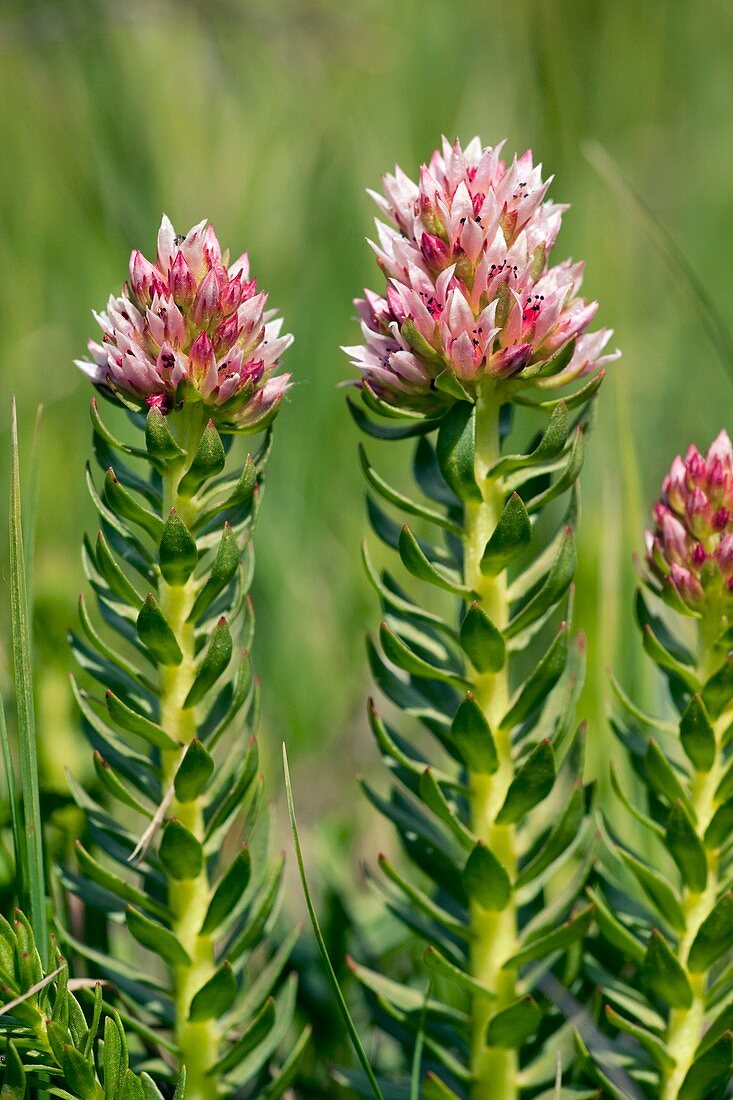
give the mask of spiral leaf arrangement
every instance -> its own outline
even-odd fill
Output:
[[[598,952],[601,969],[595,976],[605,993],[607,1022],[628,1041],[619,1060],[649,1095],[665,1100],[699,1100],[726,1095],[733,1076],[733,969],[729,958],[733,942],[733,768],[729,751],[733,726],[733,672],[731,598],[733,567],[733,453],[726,433],[721,433],[704,459],[693,446],[684,461],[677,457],[655,510],[655,530],[647,536],[649,570],[635,603],[645,651],[663,674],[677,717],[673,723],[643,712],[615,683],[620,709],[613,726],[627,753],[647,799],[641,803],[612,775],[617,798],[640,827],[646,841],[647,859],[615,836],[603,866],[603,880],[592,893],[602,940]],[[595,1065],[582,1049],[583,1058],[612,1097],[624,1095],[609,1078],[609,1066]],[[650,605],[650,600],[670,607],[677,623],[671,627]],[[678,628],[692,621],[692,646]]]
[[[88,1018],[69,986],[68,966],[52,937],[51,947],[52,971],[45,973],[30,924],[21,911],[16,911],[13,926],[0,916],[0,978],[3,996],[10,999],[3,1010],[4,1076],[2,1091],[3,1100],[25,1100],[29,1088],[50,1089],[52,1095],[69,1100],[163,1100],[163,1095],[147,1072],[135,1073],[131,1068],[126,1035],[119,1015],[104,1003],[102,985],[98,982],[94,987]],[[174,1100],[183,1100],[185,1089],[185,1071],[175,1087]]]
[[[393,781],[387,800],[365,785],[367,796],[394,826],[417,875],[406,876],[385,856],[380,857],[389,909],[426,943],[424,961],[434,988],[426,1010],[426,1050],[437,1069],[430,1075],[439,1096],[481,1096],[490,1081],[498,1096],[514,1096],[520,1083],[534,1083],[533,1056],[542,1064],[541,1046],[528,1041],[547,1030],[548,1003],[532,994],[532,966],[574,945],[588,927],[591,909],[576,904],[586,867],[585,793],[582,786],[583,734],[573,722],[583,672],[583,638],[570,638],[579,462],[587,419],[588,401],[573,422],[566,402],[556,402],[536,443],[526,454],[501,454],[499,422],[502,396],[492,383],[483,389],[475,406],[459,401],[441,421],[386,428],[355,410],[362,428],[385,439],[417,434],[414,472],[431,505],[397,496],[361,453],[370,489],[369,514],[375,533],[396,552],[411,578],[461,597],[457,625],[406,592],[388,571],[378,575],[365,551],[366,570],[382,601],[381,648],[369,642],[369,656],[376,683],[388,700],[431,735],[430,748],[419,735],[393,729],[370,703],[369,722]],[[419,1023],[423,995],[355,965],[356,972],[373,997],[382,1025],[409,1045]],[[377,496],[432,524],[446,535],[443,547],[425,542],[409,525],[397,526],[376,503]],[[544,507],[565,491],[570,499],[556,532],[539,552],[537,530]],[[582,852],[579,867],[549,905],[544,889],[550,877]],[[529,654],[531,672],[521,681],[512,676],[512,668]],[[454,986],[466,1001],[457,1009],[439,994]],[[572,984],[575,963],[566,958],[563,980]]]
[[[160,977],[89,948],[67,932],[68,944],[114,982],[139,1021],[163,1036],[168,1059],[187,1067],[187,1100],[221,1096],[278,1098],[289,1086],[308,1037],[305,1032],[279,1070],[275,1061],[291,1026],[297,989],[294,974],[283,980],[295,932],[273,951],[266,946],[278,916],[284,859],[271,859],[256,739],[258,692],[249,657],[254,625],[250,591],[254,565],[252,539],[271,436],[240,466],[226,464],[232,441],[233,420],[238,412],[242,431],[263,428],[263,415],[253,419],[252,403],[262,392],[262,358],[248,371],[241,348],[267,344],[266,329],[249,330],[255,284],[242,282],[242,261],[228,270],[214,239],[198,227],[185,238],[170,237],[164,221],[157,265],[150,275],[133,253],[131,290],[113,304],[103,321],[107,353],[123,366],[96,380],[101,394],[126,408],[140,439],[134,447],[114,437],[92,400],[94,456],[104,475],[99,489],[89,468],[86,481],[101,522],[96,540],[85,539],[82,559],[102,620],[98,628],[82,598],[79,609],[81,628],[71,639],[79,665],[103,690],[74,685],[105,806],[71,779],[72,793],[87,815],[94,851],[77,842],[78,870],[64,872],[65,886],[116,924],[124,923],[133,940],[160,961]],[[166,384],[143,398],[137,390],[139,374],[129,366],[131,317],[137,326],[135,356],[147,356]],[[204,345],[216,352],[202,380],[195,371]],[[211,370],[228,386],[226,402],[218,404]],[[177,337],[173,347],[160,325],[162,317]],[[232,397],[232,363],[242,372]]]
[[[380,228],[380,263],[391,277],[384,300],[372,294],[361,305],[367,346],[349,351],[364,372],[359,388],[365,408],[349,403],[361,430],[382,440],[416,439],[412,469],[421,496],[415,500],[388,484],[361,450],[371,526],[381,541],[396,552],[413,588],[365,563],[384,610],[378,644],[368,642],[372,673],[382,694],[410,722],[396,730],[370,703],[369,722],[392,779],[388,798],[365,786],[367,796],[394,827],[414,870],[405,872],[384,855],[379,858],[387,907],[425,947],[422,985],[403,984],[354,963],[381,1025],[411,1056],[419,1030],[424,1044],[425,1096],[510,1099],[555,1079],[554,1050],[563,1037],[557,1011],[535,986],[537,977],[552,965],[565,987],[579,980],[579,943],[591,921],[592,905],[579,901],[591,857],[583,782],[583,730],[575,724],[575,705],[583,677],[584,640],[571,634],[579,474],[600,371],[563,398],[546,394],[585,373],[589,363],[576,329],[561,317],[593,315],[572,302],[569,285],[550,303],[540,291],[563,277],[545,265],[557,229],[555,207],[540,204],[546,189],[525,156],[507,170],[494,151],[473,143],[464,151],[446,146],[422,173],[419,191],[402,174],[386,179],[387,199],[380,202],[398,229]],[[543,424],[527,450],[512,450],[512,421],[518,405]],[[445,600],[430,606],[424,596],[435,589],[459,598],[459,615],[444,614]],[[383,502],[410,520],[401,526],[382,508]],[[556,322],[564,335],[559,344],[548,335]]]

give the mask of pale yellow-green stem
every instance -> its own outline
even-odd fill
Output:
[[[216,1059],[220,1037],[217,1020],[189,1023],[188,1016],[193,996],[216,970],[212,937],[198,935],[212,896],[205,864],[197,878],[181,881],[169,876],[168,902],[172,917],[171,928],[192,961],[192,966],[174,966],[172,977],[175,1011],[175,1036],[181,1062],[187,1070],[186,1100],[211,1100],[218,1090],[207,1072]],[[161,577],[160,606],[179,644],[183,657],[180,665],[161,667],[161,726],[176,741],[186,747],[196,736],[195,708],[184,708],[183,704],[195,676],[195,641],[193,625],[185,622],[195,599],[195,586],[192,579],[182,585],[169,585]],[[177,436],[188,457],[170,465],[163,478],[163,518],[173,506],[188,526],[195,520],[195,506],[190,499],[178,497],[176,488],[198,443],[205,421],[195,406],[185,408],[181,414],[185,418]],[[169,810],[202,844],[204,837],[204,810],[202,798],[180,804],[174,797]],[[182,752],[171,751],[162,753],[163,791],[170,790]]]
[[[711,911],[716,901],[718,889],[718,852],[707,850],[708,873],[706,889],[699,893],[684,889],[683,905],[686,927],[679,943],[678,957],[687,974],[693,994],[692,1002],[689,1008],[672,1010],[665,1040],[666,1048],[675,1060],[675,1066],[665,1075],[659,1100],[677,1100],[684,1079],[693,1062],[696,1049],[703,1035],[705,1015],[705,995],[706,973],[692,973],[687,970],[687,961],[692,944],[702,923]],[[702,836],[719,806],[714,794],[723,774],[724,766],[721,739],[731,720],[730,707],[726,709],[714,724],[716,743],[715,761],[708,772],[695,771],[692,787],[691,798],[697,817],[697,832]],[[712,646],[701,630],[700,653],[700,664],[703,680],[710,676],[720,662],[720,658],[716,661]]]
[[[510,1049],[486,1048],[486,1028],[491,1015],[515,999],[515,973],[511,970],[502,970],[502,964],[515,950],[517,935],[516,907],[513,898],[502,912],[489,912],[474,902],[471,906],[471,970],[472,976],[496,993],[496,999],[474,998],[471,1066],[474,1080],[472,1094],[475,1100],[513,1100],[518,1094],[516,1053]],[[467,504],[465,531],[465,581],[478,595],[482,608],[497,627],[502,630],[508,622],[508,606],[505,573],[495,577],[482,575],[480,565],[484,549],[501,515],[504,499],[494,482],[487,478],[487,471],[500,457],[499,417],[500,403],[496,385],[487,379],[479,390],[476,413],[475,475],[483,497],[481,502]],[[489,847],[513,879],[516,871],[514,826],[496,826],[494,820],[503,803],[513,775],[510,736],[498,726],[508,708],[509,688],[506,667],[497,673],[476,675],[473,688],[474,694],[485,713],[495,737],[499,769],[492,775],[471,775],[469,779],[472,825],[475,835]]]

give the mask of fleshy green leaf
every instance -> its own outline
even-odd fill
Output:
[[[625,954],[639,966],[643,961],[645,952],[642,944],[619,920],[614,912],[609,908],[600,892],[589,889],[585,892],[595,907],[595,919],[604,937],[615,947]]]
[[[715,802],[724,802],[733,797],[733,761],[732,759],[718,785],[714,793]]]
[[[516,823],[548,795],[554,784],[556,774],[553,750],[549,740],[545,739],[536,746],[518,769],[510,785],[504,802],[496,818],[497,825],[508,825]]]
[[[144,892],[99,863],[83,846],[79,839],[75,843],[76,855],[79,865],[86,878],[100,886],[125,902],[144,908],[162,919],[167,919],[168,915],[166,908],[159,902],[148,896]]]
[[[594,914],[594,907],[590,905],[579,911],[566,921],[551,931],[531,939],[513,955],[503,963],[502,969],[517,968],[535,960],[543,958],[572,944],[586,933]]]
[[[184,585],[197,565],[198,555],[196,541],[176,510],[172,507],[165,524],[159,547],[159,560],[162,575],[169,585]]]
[[[197,669],[194,680],[183,704],[184,709],[192,707],[201,700],[213,686],[226,669],[231,659],[233,647],[231,632],[226,618],[222,615],[213,631],[206,652]]]
[[[515,887],[519,887],[533,880],[547,868],[569,848],[577,836],[583,820],[584,810],[584,800],[582,782],[577,780],[565,810],[545,843],[531,860],[524,865],[515,880]]]
[[[710,770],[714,762],[716,750],[715,745],[715,735],[704,704],[699,694],[694,694],[682,715],[680,723],[680,738],[685,752],[697,770],[706,772]]]
[[[430,1071],[426,1074],[423,1090],[423,1100],[459,1100],[458,1094],[454,1091],[438,1077],[434,1071]]]
[[[142,597],[123,571],[116,560],[102,531],[98,531],[94,559],[99,573],[114,594],[125,603],[132,607],[139,607],[143,601]]]
[[[576,430],[566,465],[562,472],[548,488],[526,502],[527,511],[531,514],[537,513],[546,507],[550,502],[570,489],[576,481],[580,473],[584,459],[585,443],[585,434],[582,426],[578,426]]]
[[[438,949],[431,945],[426,948],[423,957],[426,967],[431,973],[448,981],[472,996],[487,999],[494,999],[496,994],[490,989],[445,958]]]
[[[379,415],[390,419],[411,421],[415,424],[435,426],[435,420],[428,417],[425,413],[402,406],[393,405],[378,396],[366,380],[362,380],[360,384],[360,396],[368,408]]]
[[[99,1091],[93,1066],[84,1056],[71,1045],[67,1043],[64,1048],[61,1064],[66,1082],[82,1100],[96,1100],[99,1095]]]
[[[460,819],[456,809],[447,799],[433,773],[432,769],[428,767],[423,770],[419,782],[419,793],[422,800],[442,821],[446,823],[455,837],[462,846],[468,848],[473,844],[474,840],[473,836]]]
[[[530,454],[510,455],[504,457],[495,464],[489,472],[492,477],[503,476],[514,471],[540,464],[557,457],[562,451],[568,439],[570,427],[570,421],[567,405],[563,401],[552,412],[547,425],[537,445]]]
[[[171,966],[192,966],[191,959],[174,934],[158,922],[152,920],[131,906],[126,909],[126,920],[127,926],[133,936],[141,945],[158,954]]]
[[[202,935],[211,935],[233,910],[249,884],[252,871],[251,855],[248,846],[243,846],[217,884],[210,902],[200,933]]]
[[[458,708],[451,723],[451,739],[467,766],[474,772],[481,774],[492,774],[498,769],[498,759],[495,743],[488,720],[472,693],[468,692]]]
[[[113,692],[108,690],[105,694],[108,712],[113,721],[121,728],[136,735],[155,747],[167,750],[179,748],[177,744],[158,724],[153,722],[120,700]]]
[[[435,389],[450,395],[460,402],[470,402],[470,393],[460,380],[453,370],[449,368],[445,368],[436,375],[434,382]]]
[[[614,1010],[611,1006],[606,1006],[605,1013],[610,1024],[618,1029],[634,1037],[660,1068],[666,1070],[673,1069],[675,1064],[673,1057],[669,1054],[660,1038],[646,1028],[634,1023]]]
[[[701,925],[690,948],[687,964],[690,971],[694,973],[706,972],[719,958],[733,947],[733,892],[727,891],[720,899]]]
[[[398,440],[422,435],[432,430],[436,425],[436,421],[420,420],[400,426],[387,425],[372,420],[360,406],[347,397],[346,401],[350,414],[357,425],[364,433],[377,439]]]
[[[272,1031],[276,1020],[276,1001],[271,997],[266,1000],[257,1013],[248,1024],[243,1034],[224,1057],[220,1059],[212,1069],[212,1074],[224,1075],[236,1067],[251,1051],[255,1050]]]
[[[683,931],[685,927],[685,917],[675,892],[668,880],[654,869],[627,852],[620,850],[619,854],[626,865],[636,878],[661,915],[678,931]]]
[[[221,437],[210,419],[205,428],[189,468],[179,483],[177,491],[179,496],[183,498],[189,498],[194,496],[205,482],[218,474],[224,469],[226,457]]]
[[[700,893],[706,888],[708,871],[707,858],[703,845],[696,832],[684,805],[678,800],[672,808],[667,820],[666,837],[667,846],[679,868],[684,882],[691,891]]]
[[[479,603],[474,601],[470,606],[461,623],[460,630],[461,645],[474,667],[479,673],[498,672],[503,668],[506,658],[506,648],[502,634],[492,622]]]
[[[171,818],[165,826],[159,848],[159,855],[169,874],[178,881],[197,878],[203,866],[203,849],[201,844],[189,829],[175,818]]]
[[[128,1056],[122,1028],[118,1021],[108,1016],[105,1021],[104,1032],[103,1067],[106,1092],[111,1096],[115,1097],[120,1082],[127,1070]]]
[[[134,495],[124,486],[115,473],[114,469],[110,467],[107,472],[104,484],[104,499],[113,513],[142,528],[155,542],[159,542],[163,532],[164,526],[162,519],[149,509],[140,504]]]
[[[702,690],[702,699],[709,714],[712,719],[717,719],[730,704],[733,693],[733,655],[729,654],[725,661],[720,667],[706,682]]]
[[[481,572],[487,575],[498,575],[512,561],[527,549],[532,539],[532,528],[527,509],[516,491],[508,499],[498,523],[483,552],[481,563]]]
[[[536,1032],[542,1020],[542,1013],[537,1003],[532,996],[527,995],[514,1001],[490,1019],[485,1040],[490,1047],[509,1048],[518,1048]]]
[[[642,638],[645,651],[659,667],[673,673],[690,691],[697,692],[700,688],[700,683],[698,678],[692,670],[680,662],[662,643],[654,632],[650,623],[643,626]]]
[[[534,623],[544,621],[543,616],[552,609],[566,593],[573,579],[577,563],[577,553],[572,528],[566,525],[559,543],[557,553],[544,582],[533,597],[514,616],[504,633],[506,638],[512,638]]]
[[[463,400],[459,400],[448,412],[443,419],[438,432],[436,446],[436,455],[444,479],[462,501],[481,501],[481,492],[475,480],[474,467],[475,437],[475,406]]]
[[[492,911],[498,911],[505,908],[511,898],[511,884],[507,871],[483,841],[479,840],[468,857],[463,872],[463,882],[468,896],[479,903],[483,908]]]
[[[412,676],[443,681],[465,687],[468,682],[461,676],[432,664],[413,651],[391,628],[388,623],[383,621],[380,625],[380,640],[385,655],[390,662],[408,673]]]
[[[566,666],[568,653],[568,637],[567,624],[563,623],[547,652],[519,690],[515,700],[501,722],[501,727],[510,730],[527,719],[539,708],[545,704],[550,693],[560,678]]]
[[[196,993],[192,999],[189,1014],[189,1020],[196,1023],[206,1020],[219,1018],[231,1008],[236,998],[238,990],[237,982],[229,962],[225,959],[211,977]]]
[[[193,801],[199,797],[207,787],[214,770],[214,762],[211,756],[200,740],[196,738],[189,744],[176,772],[174,779],[174,787],[177,800],[183,803]]]
[[[136,626],[138,635],[141,640],[161,663],[168,665],[179,665],[183,658],[178,642],[153,594],[149,592],[137,617]]]
[[[230,524],[225,522],[216,556],[203,584],[199,590],[188,618],[189,623],[197,621],[216,597],[231,581],[235,575],[242,555],[235,536]]]
[[[369,461],[364,448],[360,443],[359,448],[360,461],[365,478],[370,487],[385,500],[399,508],[405,513],[416,516],[459,534],[461,529],[446,514],[435,510],[411,499],[404,494],[395,489],[378,474]]]
[[[468,586],[464,585],[457,575],[447,570],[440,564],[433,564],[422,549],[409,527],[404,525],[399,535],[399,553],[404,566],[411,574],[419,579],[460,596],[465,597],[473,596],[472,590]]]
[[[717,809],[705,832],[704,841],[706,848],[713,850],[723,846],[729,839],[733,831],[733,797]]]
[[[676,773],[654,739],[650,739],[644,759],[644,764],[647,777],[654,790],[665,798],[673,806],[678,800],[682,802],[691,814],[694,812],[688,796],[683,787]]]
[[[674,955],[663,936],[654,928],[651,933],[642,969],[642,974],[653,993],[673,1009],[688,1009],[692,1003],[692,991],[686,973]]]
[[[157,407],[151,406],[146,417],[145,432],[145,437],[147,453],[152,459],[166,462],[181,458],[185,455],[185,451],[177,444],[170,430],[165,416]]]

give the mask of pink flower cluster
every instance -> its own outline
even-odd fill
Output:
[[[120,296],[110,296],[106,312],[94,314],[103,332],[102,342],[88,342],[93,361],[77,361],[77,365],[98,385],[105,386],[142,407],[156,405],[166,413],[183,401],[201,400],[218,426],[224,430],[255,430],[272,417],[290,383],[290,375],[273,376],[280,356],[292,342],[292,336],[281,334],[282,321],[265,309],[267,297],[250,277],[247,252],[230,264],[228,252],[223,254],[213,227],[204,221],[193,227],[185,236],[178,236],[165,215],[158,234],[156,262],[151,264],[137,249],[130,256],[130,278]]]
[[[712,444],[704,458],[694,445],[690,447],[685,458],[676,457],[662,487],[662,498],[654,507],[654,532],[647,532],[647,559],[654,574],[665,584],[670,584],[685,604],[694,611],[728,611],[733,605],[733,450],[727,431],[722,431]]]
[[[398,168],[384,179],[385,197],[371,193],[390,224],[377,221],[378,243],[372,244],[388,283],[383,297],[369,291],[357,302],[364,344],[344,349],[362,373],[361,382],[390,403],[428,409],[447,397],[435,380],[447,370],[469,391],[482,377],[530,379],[543,389],[561,386],[616,358],[619,353],[601,354],[612,334],[609,330],[585,333],[599,305],[579,297],[584,264],[566,261],[550,268],[547,261],[557,237],[565,207],[546,200],[548,186],[529,151],[507,166],[501,158],[501,146],[484,148],[476,137],[463,149],[446,141],[421,170],[418,186]]]

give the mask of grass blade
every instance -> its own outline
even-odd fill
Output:
[[[28,910],[38,949],[46,966],[48,949],[46,921],[42,823],[40,805],[30,634],[30,619],[27,601],[21,506],[16,406],[13,399],[11,427],[12,462],[9,523],[10,539],[10,579],[12,642],[19,746],[20,768],[27,875]]]
[[[32,441],[25,489],[23,511],[23,531],[27,595],[27,603],[30,609],[34,606],[33,593],[36,524],[41,443],[44,407],[41,403],[37,409]]]
[[[384,1100],[383,1094],[375,1077],[334,971],[322,933],[308,885],[296,821],[291,782],[286,748],[283,743],[283,761],[287,802],[299,872],[306,904],[319,950],[341,1015],[355,1051],[368,1080],[376,1100]]]
[[[18,798],[14,767],[6,720],[3,699],[0,693],[0,741],[2,745],[2,756],[10,810],[15,862],[16,886],[19,896],[22,894],[25,877],[25,850],[21,828],[21,808]]]
[[[601,143],[591,142],[584,146],[583,152],[589,163],[639,222],[660,254],[668,269],[682,290],[691,294],[695,309],[707,334],[725,369],[733,375],[733,335],[709,295],[705,287],[682,250],[655,213],[625,177],[617,164]]]

